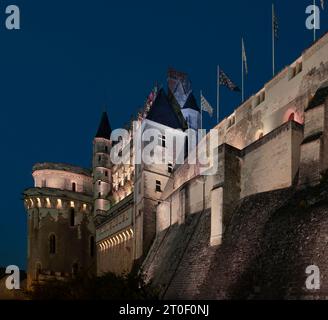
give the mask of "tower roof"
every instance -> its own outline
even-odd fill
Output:
[[[98,138],[104,138],[110,140],[111,135],[112,131],[109,121],[108,117],[107,112],[103,112],[100,123],[97,133],[95,137]]]
[[[176,129],[181,129],[183,130],[187,128],[185,121],[181,112],[179,108],[176,108],[170,104],[166,94],[163,88],[161,88],[147,116],[147,119],[164,125]]]
[[[191,92],[188,97],[186,102],[185,103],[183,107],[183,109],[192,109],[196,111],[200,111],[200,109],[195,98],[194,94]]]

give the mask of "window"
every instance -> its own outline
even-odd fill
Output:
[[[51,236],[50,234],[49,241],[49,253],[51,254],[55,254],[56,252],[56,237],[53,233]]]
[[[101,155],[99,155],[98,158],[98,162],[102,161],[101,160]]]
[[[98,183],[99,187],[101,185],[101,181],[99,181]]]
[[[98,198],[101,198],[102,195],[100,191],[98,194]]]
[[[157,180],[156,181],[156,192],[162,192],[161,189],[161,181]]]
[[[72,191],[75,192],[76,192],[76,183],[72,183]]]
[[[105,177],[108,177],[108,171],[105,171]]]
[[[94,255],[95,241],[94,236],[91,236],[90,239],[89,244],[90,248],[89,246],[90,254],[91,255],[89,256],[94,257]]]
[[[170,162],[168,165],[168,173],[172,173],[173,171],[173,166]]]
[[[159,145],[163,147],[164,149],[166,146],[166,136],[165,135],[161,135],[159,138]]]
[[[70,208],[70,226],[73,227],[75,226],[75,212],[74,208]]]
[[[295,121],[295,113],[292,113],[289,117],[288,121]]]
[[[41,183],[42,188],[46,188],[47,186],[46,180],[44,178]]]
[[[262,139],[264,135],[262,131],[259,135],[259,138],[257,139]]]
[[[105,146],[105,152],[108,153],[108,146]]]

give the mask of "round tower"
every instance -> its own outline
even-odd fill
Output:
[[[102,115],[101,121],[96,135],[93,142],[93,173],[94,195],[94,216],[102,212],[110,210],[111,201],[112,189],[112,164],[110,158],[110,154],[112,146],[111,135],[112,130],[111,129],[107,114],[105,111]]]
[[[89,273],[94,274],[96,270],[95,239],[95,229],[93,221],[92,184],[91,170],[85,169],[67,164],[53,163],[43,163],[33,166],[33,175],[35,186],[24,191],[24,202],[28,215],[27,223],[28,227],[28,261],[27,284],[29,289],[36,285],[55,279],[59,280],[72,277],[80,273]]]

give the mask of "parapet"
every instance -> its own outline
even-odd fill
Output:
[[[80,167],[68,164],[62,163],[53,163],[47,162],[45,163],[38,163],[33,166],[33,172],[40,170],[53,170],[64,171],[72,173],[84,175],[90,177],[91,177],[91,169],[87,169]]]

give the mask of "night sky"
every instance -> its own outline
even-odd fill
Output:
[[[0,134],[2,145],[0,195],[0,266],[14,264],[26,268],[26,216],[22,201],[22,191],[33,185],[31,170],[34,163],[47,161],[71,163],[91,167],[92,143],[104,107],[108,111],[113,129],[120,127],[142,106],[155,81],[166,86],[167,67],[173,67],[189,74],[196,94],[201,90],[210,103],[216,105],[216,67],[218,63],[237,85],[241,84],[241,38],[244,35],[249,67],[249,74],[246,84],[246,97],[256,93],[271,77],[271,1],[253,0],[216,1],[212,0],[121,1],[99,0],[88,1],[38,0],[28,1],[0,0]],[[313,33],[305,28],[305,9],[313,0],[276,0],[276,13],[279,19],[279,40],[277,44],[277,71],[292,62],[313,42]],[[5,29],[5,7],[11,4],[19,4],[21,12],[21,31],[9,31]],[[222,116],[227,115],[240,104],[240,95],[222,88],[221,94]],[[321,36],[328,28],[328,7],[321,15]],[[215,120],[205,116],[207,129],[215,125]]]

